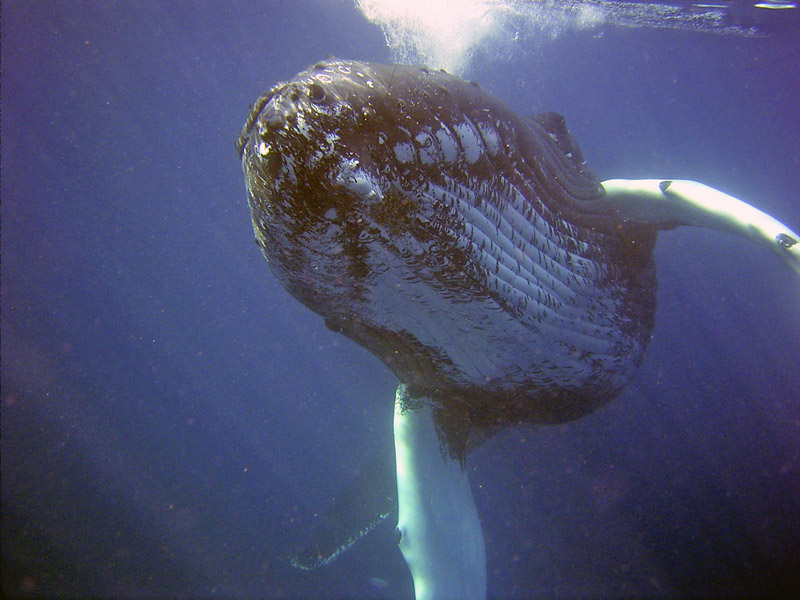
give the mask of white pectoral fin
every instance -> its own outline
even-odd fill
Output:
[[[397,473],[399,546],[413,577],[416,600],[483,600],[486,594],[486,560],[483,534],[467,477],[459,461],[444,451],[436,429],[433,406],[429,400],[419,398],[409,403],[404,386],[398,388],[395,405],[394,428]]]
[[[746,237],[767,247],[784,258],[800,276],[800,236],[778,220],[749,204],[725,193],[700,183],[686,180],[663,180],[659,179],[637,180],[612,179],[602,182],[607,197],[599,201],[622,222],[629,222],[646,224],[661,228],[685,225],[716,229]]]

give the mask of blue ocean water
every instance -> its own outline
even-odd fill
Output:
[[[309,573],[293,570],[285,557],[320,510],[371,453],[391,453],[391,408],[396,380],[375,357],[331,331],[273,280],[253,239],[235,138],[257,94],[326,55],[392,61],[381,30],[364,19],[349,2],[10,2],[2,2],[2,585],[4,596],[412,598],[413,585],[387,522],[331,565]],[[490,598],[711,595],[759,596],[800,587],[800,281],[772,254],[737,238],[703,230],[681,229],[661,234],[657,249],[659,303],[653,340],[636,379],[612,405],[573,424],[507,431],[472,454],[467,464],[486,538]],[[553,109],[562,114],[599,177],[668,177],[700,180],[750,202],[800,230],[800,30],[794,14],[756,24],[772,35],[751,37],[649,27],[605,26],[529,35],[513,52],[479,52],[467,74],[526,114]]]

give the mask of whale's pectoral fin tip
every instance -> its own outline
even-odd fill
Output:
[[[780,233],[775,238],[778,245],[787,250],[791,248],[797,244],[798,240],[791,236],[785,233]]]
[[[672,180],[663,180],[659,182],[659,187],[661,191],[662,192],[666,192],[667,189],[671,186],[672,182]]]

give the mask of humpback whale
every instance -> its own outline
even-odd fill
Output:
[[[253,105],[236,145],[241,158],[255,237],[275,277],[295,298],[324,318],[326,326],[370,350],[399,377],[394,423],[399,545],[412,574],[416,598],[485,598],[486,575],[483,533],[464,469],[467,453],[497,431],[518,424],[553,424],[577,419],[612,401],[629,382],[642,359],[653,328],[656,288],[653,252],[658,232],[683,225],[714,228],[746,237],[770,248],[800,273],[800,235],[749,204],[699,183],[669,179],[600,181],[589,169],[562,116],[552,113],[522,117],[486,89],[444,72],[409,66],[327,59],[264,92]]]

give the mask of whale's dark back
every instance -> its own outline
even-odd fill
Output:
[[[613,399],[630,379],[648,343],[655,309],[654,231],[621,228],[594,208],[604,193],[558,114],[524,118],[479,86],[447,74],[414,67],[332,60],[322,62],[262,95],[253,108],[237,144],[242,157],[256,237],[275,275],[296,298],[324,317],[327,325],[371,350],[408,386],[412,395],[427,395],[441,402],[452,417],[476,427],[521,422],[547,423],[574,419]]]

